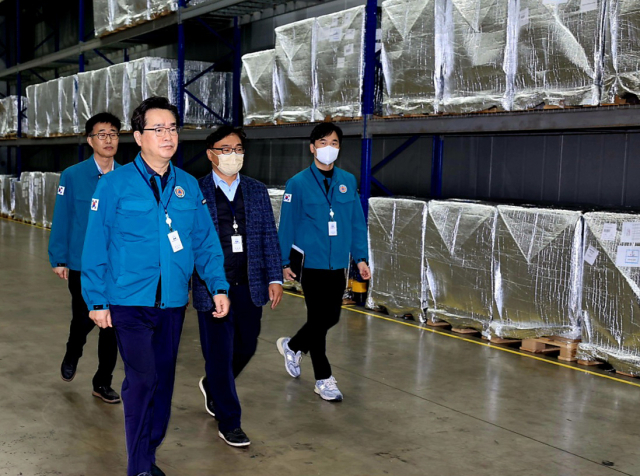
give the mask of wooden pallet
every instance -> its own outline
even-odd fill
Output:
[[[538,337],[540,338],[528,339],[524,339],[520,348],[523,351],[542,354],[546,354],[559,351],[558,359],[563,361],[572,362],[577,362],[576,354],[579,341],[579,339],[576,340],[566,339],[558,337]]]
[[[480,331],[470,328],[460,328],[452,327],[450,332],[453,332],[457,334],[470,335],[479,335]]]
[[[579,365],[586,366],[599,366],[604,364],[604,362],[595,360],[586,360],[578,359],[577,362]]]
[[[451,326],[448,322],[444,321],[434,321],[430,319],[427,319],[426,324],[427,325],[431,327],[448,328],[452,327]]]
[[[494,335],[489,335],[491,336],[487,337],[483,335],[482,338],[484,340],[488,340],[490,344],[511,345],[521,344],[522,340],[520,339],[508,339],[499,337]]]
[[[616,370],[616,374],[631,378],[640,378],[640,376],[636,375],[634,375],[624,372]]]

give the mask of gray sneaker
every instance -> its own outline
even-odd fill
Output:
[[[327,401],[343,401],[343,396],[337,386],[337,382],[333,376],[332,376],[327,379],[321,380],[317,380],[314,390],[321,398]]]
[[[289,375],[294,378],[298,378],[301,372],[300,365],[302,359],[302,355],[301,351],[295,352],[290,349],[288,343],[289,345],[290,337],[282,337],[277,340],[277,347],[280,354],[284,356],[285,368]]]

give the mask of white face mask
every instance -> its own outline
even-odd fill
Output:
[[[320,148],[316,148],[316,157],[322,164],[329,165],[333,163],[337,158],[339,153],[339,149],[329,146]]]
[[[240,154],[232,153],[233,154],[226,155],[222,154],[217,156],[220,164],[216,166],[221,173],[226,176],[233,176],[237,174],[241,169],[243,165],[243,160],[244,154]]]

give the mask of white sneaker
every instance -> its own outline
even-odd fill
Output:
[[[327,401],[343,401],[343,396],[337,386],[337,382],[333,376],[332,376],[327,379],[321,380],[317,380],[315,385],[314,392],[320,396],[323,399]]]
[[[298,378],[301,372],[300,365],[302,359],[302,355],[301,351],[295,352],[290,349],[288,344],[290,340],[290,337],[282,337],[277,340],[277,347],[280,354],[284,356],[285,368],[289,375],[294,378]]]

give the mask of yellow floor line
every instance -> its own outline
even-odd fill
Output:
[[[374,314],[356,309],[350,306],[341,306],[345,310],[358,313],[386,321],[407,326],[463,341],[483,346],[524,357],[536,360],[561,367],[576,371],[619,382],[637,387],[640,387],[640,383],[630,381],[591,371],[581,368],[542,358],[536,356],[493,344],[478,341],[439,331],[428,327],[401,321],[391,318]],[[302,295],[286,291],[285,294],[301,298],[305,297]]]
[[[478,341],[439,331],[428,327],[401,321],[387,317],[374,314],[347,306],[341,306],[345,310],[358,313],[397,324],[400,324],[447,337],[483,346],[524,357],[536,360],[561,367],[602,378],[608,379],[640,388],[640,383],[630,381],[591,371],[581,368],[546,359],[493,344]],[[3,217],[0,217],[0,219],[31,226],[51,231],[44,227]],[[297,297],[304,298],[302,295],[285,291],[284,293],[288,295]]]
[[[11,222],[34,227],[45,230],[50,231],[50,229],[48,228],[37,225],[32,224],[10,218],[0,216],[0,219]]]

